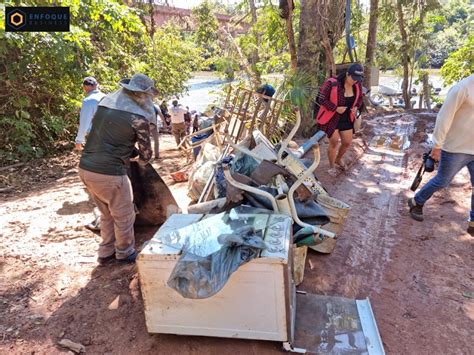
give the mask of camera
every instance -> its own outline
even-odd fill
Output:
[[[414,179],[410,188],[412,191],[416,191],[416,190],[420,184],[421,183],[424,172],[433,172],[435,169],[435,160],[430,156],[431,150],[428,152],[423,154],[422,158],[423,160],[422,164],[419,169],[417,174]]]
[[[435,169],[435,161],[430,155],[431,151],[427,152],[429,153],[424,153],[423,156],[424,171],[427,172],[433,172]]]

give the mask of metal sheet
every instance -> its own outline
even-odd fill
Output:
[[[295,339],[292,344],[294,348],[306,349],[306,353],[343,355],[351,354],[384,355],[384,349],[376,329],[375,320],[370,308],[370,304],[361,300],[362,312],[360,316],[357,300],[344,298],[310,294],[302,294],[298,293],[296,297],[296,316]]]
[[[181,248],[178,249],[164,244],[160,241],[160,238],[188,225],[195,223],[205,217],[201,214],[173,214],[168,219],[155,234],[146,244],[137,258],[147,260],[154,255],[165,255],[174,256],[171,259],[175,260],[181,253]]]
[[[222,213],[207,218],[179,229],[173,230],[168,234],[160,233],[156,238],[166,245],[181,250],[186,245],[187,250],[194,254],[205,257],[219,250],[222,246],[218,240],[221,235],[234,233],[246,227],[251,227],[256,231],[265,229],[267,225],[268,215],[260,214],[240,214]]]
[[[129,175],[133,190],[134,202],[138,210],[135,223],[137,225],[159,225],[164,223],[170,215],[179,211],[178,206],[169,188],[156,171],[151,164],[141,165],[136,162],[130,162]]]
[[[381,355],[385,354],[383,347],[381,338],[376,324],[375,319],[369,299],[368,298],[364,300],[357,300],[356,302],[360,320],[363,331],[365,335],[367,346],[368,351],[369,355]]]
[[[271,214],[269,217],[264,239],[268,246],[269,247],[261,252],[261,257],[270,258],[278,258],[284,260],[288,259],[291,237],[292,221],[289,216],[278,214]]]

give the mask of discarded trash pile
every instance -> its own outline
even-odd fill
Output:
[[[288,147],[301,122],[300,113],[284,102],[244,89],[238,89],[232,94],[230,90],[225,104],[209,126],[185,138],[182,146],[197,153],[189,178],[189,195],[196,202],[188,207],[188,214],[172,214],[141,252],[137,260],[145,306],[146,325],[150,332],[198,335],[225,336],[291,342],[295,308],[295,286],[303,281],[305,260],[308,247],[327,254],[334,249],[336,236],[341,229],[349,210],[348,205],[330,196],[313,174],[320,161],[319,143],[325,133],[319,132],[293,152]],[[304,155],[312,151],[313,161],[304,161]],[[267,317],[271,312],[276,317]]]
[[[319,146],[318,142],[324,137],[324,132],[319,132],[295,151],[291,151],[288,146],[300,126],[301,118],[298,110],[290,108],[288,103],[262,95],[252,91],[240,88],[233,93],[229,90],[224,108],[218,111],[212,122],[206,121],[206,128],[186,137],[181,144],[195,151],[196,157],[189,179],[189,195],[196,203],[188,207],[188,214],[218,214],[239,206],[251,207],[266,210],[268,214],[282,214],[290,216],[293,222],[293,242],[296,246],[295,251],[295,275],[297,284],[302,281],[307,247],[323,253],[329,253],[335,248],[335,238],[340,231],[349,210],[348,205],[330,196],[313,174],[320,161]],[[286,110],[287,116],[294,116],[295,122],[289,134],[281,141],[289,122],[288,118],[281,117]],[[302,159],[311,150],[314,157],[312,162]],[[270,140],[282,142],[274,146]]]
[[[302,283],[307,247],[328,254],[334,249],[336,236],[341,230],[350,207],[345,203],[330,196],[313,174],[320,161],[319,142],[325,135],[320,131],[296,150],[290,150],[289,145],[301,122],[299,110],[291,110],[287,103],[244,89],[238,89],[233,95],[229,92],[223,110],[215,116],[211,126],[185,138],[181,145],[195,151],[196,159],[189,177],[189,195],[196,202],[188,207],[188,214],[172,214],[143,249],[137,259],[148,332],[212,336],[282,341],[286,350],[304,352],[294,342],[305,343],[298,340],[297,318],[312,313],[313,309],[301,310],[297,313],[297,298],[295,285]],[[314,329],[325,329],[332,324],[327,300],[305,292],[304,304],[321,304],[321,322]],[[336,327],[340,332],[354,334],[361,339],[361,349],[367,349],[365,340],[368,336],[364,333],[359,322],[353,321]],[[338,307],[345,312],[335,318],[348,317],[359,319],[361,303],[371,312],[369,300],[350,305],[351,315],[346,315],[348,307]],[[294,118],[291,131],[287,134],[288,119],[292,114]],[[314,160],[307,162],[303,158],[311,150]],[[308,316],[309,322],[314,322],[314,317]],[[279,117],[283,111],[287,118]],[[303,334],[303,340],[311,339]]]
[[[227,99],[226,107],[216,119],[213,132],[200,144],[202,148],[196,158],[189,181],[189,196],[197,203],[188,207],[188,213],[219,213],[241,205],[267,209],[273,213],[281,213],[291,216],[293,220],[293,240],[297,247],[303,247],[295,253],[304,257],[301,261],[303,268],[307,245],[318,252],[329,253],[334,249],[336,236],[340,231],[349,210],[348,205],[330,196],[313,174],[319,163],[319,142],[324,136],[324,132],[319,132],[293,153],[288,146],[298,129],[301,121],[299,111],[294,111],[296,121],[291,131],[281,143],[275,146],[269,141],[281,138],[284,129],[278,128],[278,123],[286,122],[279,116],[285,107],[285,103],[240,88],[231,101],[241,104],[228,105],[230,93]],[[302,157],[311,150],[315,159],[310,163]],[[255,101],[254,110],[249,109]],[[263,106],[262,112],[255,112]],[[275,131],[281,135],[275,137]],[[301,276],[297,282],[303,280]]]

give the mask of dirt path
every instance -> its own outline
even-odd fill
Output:
[[[311,254],[310,258],[314,267],[313,273],[305,279],[303,288],[312,292],[356,298],[370,297],[387,354],[473,354],[474,350],[472,339],[474,326],[474,303],[471,298],[463,297],[474,290],[474,238],[468,235],[465,230],[470,204],[471,189],[467,169],[458,175],[449,190],[439,193],[427,204],[424,223],[415,222],[408,216],[406,200],[413,195],[409,189],[419,163],[419,157],[427,147],[420,143],[426,140],[425,130],[432,131],[434,116],[422,117],[415,123],[413,115],[392,115],[370,121],[375,132],[384,138],[405,132],[411,137],[412,145],[405,155],[392,150],[380,149],[374,140],[360,161],[346,174],[340,176],[335,184],[331,184],[325,174],[321,178],[331,193],[349,203],[352,208],[335,252],[327,256]],[[430,177],[428,173],[423,182]]]
[[[325,174],[323,164],[318,175],[331,193],[353,206],[335,251],[330,255],[310,253],[304,282],[299,289],[325,294],[371,299],[383,341],[388,354],[468,354],[474,352],[471,339],[474,322],[474,302],[468,297],[474,290],[473,251],[474,239],[465,233],[465,221],[469,207],[470,187],[466,171],[458,176],[449,191],[440,194],[430,202],[426,209],[428,215],[424,223],[413,222],[407,215],[405,205],[407,191],[424,147],[415,142],[405,155],[370,147],[363,155],[364,145],[360,137],[351,152],[354,164],[348,172],[333,180]],[[146,332],[142,303],[135,266],[113,266],[99,269],[95,262],[98,237],[81,226],[92,219],[92,207],[76,174],[77,156],[71,155],[42,165],[30,164],[13,182],[11,174],[1,177],[12,189],[0,206],[0,353],[23,353],[52,354],[68,352],[56,345],[60,339],[67,338],[84,345],[89,354],[178,354],[234,354],[240,352],[252,354],[275,354],[281,351],[280,343],[226,339],[161,335],[150,335]],[[422,117],[416,123],[413,116],[394,115],[373,119],[365,127],[367,141],[375,134],[412,132],[412,127],[418,127],[411,141],[422,143],[434,117]],[[164,159],[155,164],[167,182],[169,173],[182,167],[184,162],[180,153],[175,150],[170,136],[165,136],[162,145]],[[175,185],[173,189],[180,204],[186,204],[185,185]],[[152,236],[155,228],[137,230],[138,245]],[[33,184],[31,176],[37,179]]]

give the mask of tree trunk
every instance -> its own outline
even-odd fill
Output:
[[[258,48],[260,48],[260,36],[257,32],[256,26],[257,20],[257,12],[254,0],[248,0],[251,14],[252,33],[255,39],[256,43],[255,49],[253,49],[250,60],[252,68],[258,81],[260,82],[260,74],[257,68],[257,64],[259,61],[259,57]]]
[[[411,109],[411,103],[409,94],[408,90],[409,82],[409,65],[408,48],[409,50],[408,41],[408,36],[405,28],[405,24],[403,10],[403,6],[401,0],[397,0],[397,10],[398,20],[397,20],[401,36],[402,42],[401,53],[401,57],[403,68],[402,94],[405,104],[405,109]]]
[[[371,88],[371,69],[374,65],[375,50],[377,33],[378,15],[378,6],[379,0],[370,0],[370,13],[367,43],[365,58],[364,71],[364,86],[369,89]]]
[[[151,38],[153,38],[156,31],[156,27],[154,15],[154,4],[153,0],[149,0],[149,8],[150,24],[150,28],[149,33]]]
[[[297,57],[295,41],[293,27],[293,13],[292,4],[293,6],[292,0],[287,0],[288,6],[288,15],[286,19],[287,31],[287,35],[289,47],[290,56],[291,60],[291,68],[294,72],[295,71],[297,67]]]
[[[298,56],[297,65],[298,69],[303,70],[314,76],[315,83],[318,82],[317,77],[320,66],[319,60],[320,54],[320,42],[319,33],[314,16],[319,0],[301,0],[300,23],[299,27],[300,35],[298,46]]]
[[[326,69],[331,70],[334,64],[333,50],[337,42],[341,38],[344,28],[344,22],[345,0],[301,0],[300,11],[299,38],[297,60],[297,69],[306,73],[311,76],[314,92],[310,95],[315,98],[318,87],[324,80],[326,76]],[[302,121],[299,132],[304,134],[314,125],[313,118],[308,114],[304,112],[312,111],[306,108],[301,108],[302,116]],[[306,105],[310,106],[309,101]]]
[[[223,38],[223,41],[228,43],[236,52],[239,58],[239,63],[243,66],[244,70],[251,80],[252,84],[255,89],[261,84],[260,79],[253,70],[251,65],[248,60],[246,56],[243,54],[241,49],[232,36],[225,28],[221,28],[221,34]]]
[[[326,59],[326,75],[327,77],[332,76],[336,76],[336,65],[333,53],[333,49],[331,46],[329,38],[326,34],[323,34],[323,37],[321,41],[321,44],[324,49],[324,51]]]

